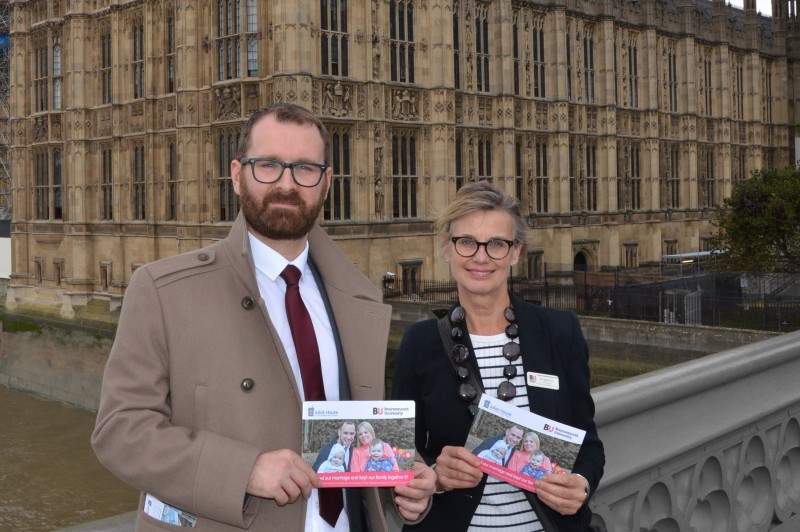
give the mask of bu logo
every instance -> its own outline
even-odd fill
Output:
[[[379,407],[381,408],[373,408],[373,415],[382,415],[384,410],[383,407]]]
[[[550,426],[549,424],[545,424],[543,428],[546,431],[550,432],[554,432],[555,428],[554,426]]]

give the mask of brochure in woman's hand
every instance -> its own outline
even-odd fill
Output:
[[[303,405],[303,447],[300,453],[322,480],[321,487],[358,487],[406,485],[413,479],[415,415],[415,401],[305,401]]]
[[[538,415],[516,407],[484,393],[480,399],[479,408],[469,433],[465,447],[479,457],[481,464],[480,469],[484,472],[523,489],[536,492],[535,481],[540,480],[547,474],[570,473],[585,436],[585,431]]]

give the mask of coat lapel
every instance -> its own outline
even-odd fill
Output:
[[[515,294],[511,294],[512,301],[517,317],[520,330],[520,340],[526,383],[528,372],[542,373],[550,375],[556,375],[560,374],[553,365],[554,359],[549,339],[549,335],[536,314],[535,308],[532,304],[525,302]],[[526,386],[531,410],[545,416],[550,412],[556,412],[556,395],[550,390],[540,387]]]

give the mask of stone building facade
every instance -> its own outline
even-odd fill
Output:
[[[228,175],[240,127],[254,109],[277,101],[296,102],[321,115],[330,130],[334,181],[320,222],[359,268],[378,285],[387,271],[407,280],[448,278],[448,269],[439,257],[430,222],[464,182],[488,178],[520,198],[535,241],[513,274],[537,280],[547,271],[610,266],[633,268],[667,254],[705,250],[714,208],[754,169],[791,163],[797,64],[791,53],[791,23],[784,5],[775,5],[772,20],[756,13],[754,0],[737,10],[721,0],[348,0],[18,0],[10,3],[13,194],[13,270],[6,303],[9,310],[28,304],[56,306],[65,317],[93,299],[108,300],[115,309],[136,266],[207,244],[226,235],[239,207]]]

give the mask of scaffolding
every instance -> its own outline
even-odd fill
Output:
[[[0,221],[11,220],[12,216],[11,143],[12,138],[10,121],[9,90],[10,37],[9,32],[10,13],[9,2],[5,0],[0,0]]]

